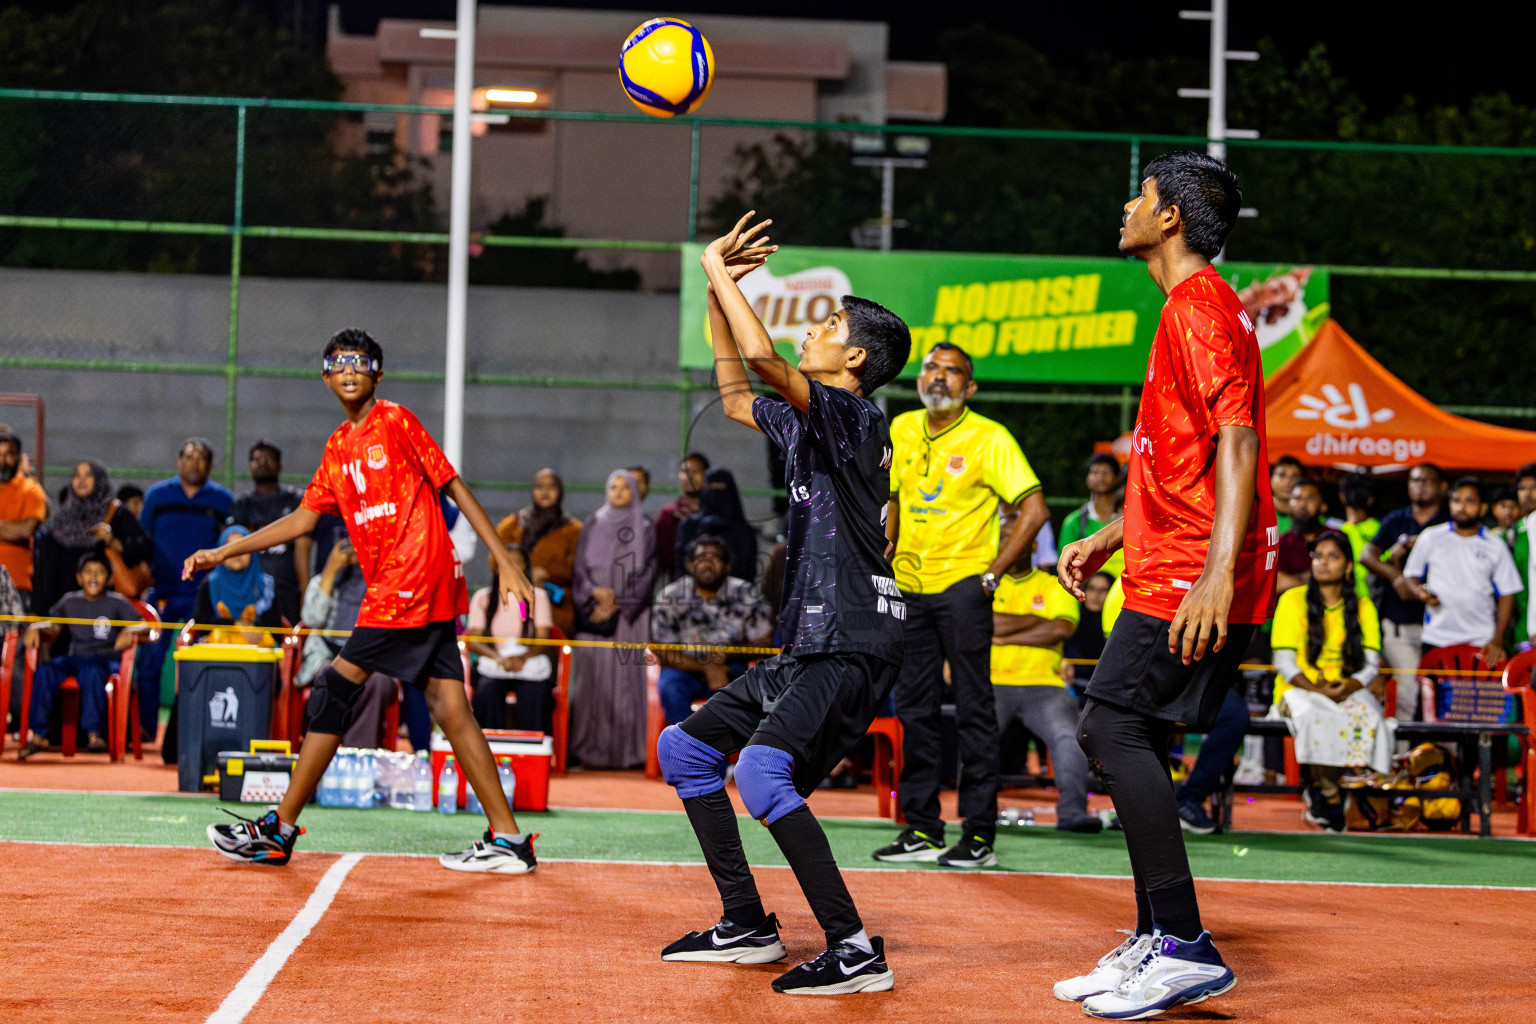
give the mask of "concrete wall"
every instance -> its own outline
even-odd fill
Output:
[[[365,327],[384,345],[386,377],[381,393],[412,408],[435,435],[442,429],[442,385],[389,382],[388,371],[442,371],[446,289],[433,285],[243,279],[241,291],[240,362],[251,366],[316,367],[316,380],[242,378],[237,382],[237,491],[245,486],[244,451],[259,436],[283,447],[286,473],[311,474],[327,437],[341,421],[339,406],[317,377],[321,350],[332,331],[345,326]],[[0,353],[6,356],[222,364],[228,343],[229,282],[227,278],[0,269]],[[652,512],[674,495],[681,412],[677,393],[470,386],[466,406],[464,476],[470,480],[528,481],[539,468],[550,465],[571,484],[603,482],[611,469],[642,463],[653,472]],[[572,290],[481,287],[469,290],[469,372],[593,378],[618,382],[677,380],[678,309],[676,295]],[[111,467],[141,467],[169,477],[179,440],[198,433],[211,439],[217,452],[216,475],[224,471],[225,382],[222,378],[104,371],[2,369],[0,392],[39,394],[47,403],[47,463],[59,467],[90,456]],[[760,435],[725,421],[708,390],[694,396],[692,446],[733,470],[744,487],[767,487],[766,443]],[[527,493],[485,489],[479,496],[495,518],[527,503]],[[567,510],[583,516],[601,502],[596,493],[572,493]],[[767,499],[748,499],[748,515],[768,521]],[[22,412],[0,408],[0,419],[22,423]],[[52,492],[66,481],[57,473],[46,480]]]

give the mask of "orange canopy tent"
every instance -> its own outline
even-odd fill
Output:
[[[1408,387],[1372,357],[1331,318],[1305,346],[1268,378],[1265,385],[1269,459],[1290,455],[1308,465],[1367,470],[1388,474],[1426,460],[1450,471],[1509,471],[1536,459],[1536,433],[1491,425],[1447,413]],[[1123,462],[1129,458],[1128,434],[1114,442],[1111,449]]]

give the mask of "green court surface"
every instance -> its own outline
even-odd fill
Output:
[[[1260,880],[1515,887],[1536,887],[1536,846],[1517,840],[1462,837],[1325,835],[1302,833],[1240,833],[1232,836],[1186,837],[1196,877]],[[248,805],[222,805],[210,798],[151,795],[0,791],[0,839],[97,844],[204,846],[206,824],[231,820],[216,809],[221,806],[252,817],[261,809]],[[565,809],[519,815],[520,826],[541,833],[537,846],[541,858],[608,861],[702,862],[700,852],[682,813]],[[483,817],[379,809],[359,810],[310,807],[301,820],[309,833],[300,840],[299,850],[429,855],[463,847],[485,827]],[[1001,870],[1061,874],[1129,876],[1129,866],[1122,834],[1072,835],[1049,829],[1005,829],[996,844]],[[880,868],[869,854],[895,835],[891,824],[873,820],[831,819],[823,821],[839,863],[849,868]],[[741,827],[746,852],[754,864],[784,864],[767,830],[743,817]],[[890,867],[940,871],[924,864]]]

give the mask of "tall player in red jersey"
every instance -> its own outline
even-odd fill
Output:
[[[1057,998],[1080,1001],[1089,1016],[1134,1020],[1226,992],[1237,982],[1202,925],[1166,760],[1171,731],[1205,731],[1212,723],[1253,634],[1269,615],[1279,538],[1267,472],[1262,366],[1253,327],[1233,291],[1211,265],[1235,223],[1242,198],[1235,178],[1223,164],[1203,154],[1180,152],[1160,158],[1146,168],[1141,193],[1124,206],[1120,251],[1147,260],[1150,276],[1167,297],[1153,341],[1134,436],[1123,519],[1062,550],[1058,571],[1062,586],[1082,600],[1082,581],[1118,548],[1126,549],[1125,605],[1090,681],[1079,729],[1080,743],[1113,801],[1126,835],[1135,883],[1137,931],[1086,975],[1056,984]]]
[[[347,419],[331,436],[299,510],[222,548],[198,551],[186,560],[185,575],[217,565],[231,557],[289,542],[312,531],[322,513],[343,517],[368,587],[354,629],[341,652],[314,683],[309,704],[310,726],[283,803],[258,820],[208,826],[209,837],[219,852],[232,859],[270,865],[287,864],[299,833],[296,822],[340,744],[367,676],[376,671],[422,689],[469,782],[485,809],[490,828],[466,851],[440,857],[440,864],[456,870],[522,874],[536,867],[531,838],[520,833],[501,786],[492,754],[466,699],[454,621],[468,606],[464,575],[443,517],[439,494],[450,496],[496,559],[503,600],[533,603],[532,587],[501,541],[477,500],[411,411],[374,395],[384,367],[381,346],[363,330],[346,329],[333,336],[323,354],[323,379],[345,409]]]

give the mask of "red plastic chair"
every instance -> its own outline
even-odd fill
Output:
[[[1458,673],[1469,673],[1490,670],[1498,671],[1502,666],[1488,666],[1482,661],[1481,648],[1467,644],[1462,644],[1430,649],[1420,660],[1417,681],[1420,691],[1420,713],[1425,722],[1438,722],[1437,699],[1438,680],[1450,677],[1456,677]]]
[[[1536,692],[1533,688],[1533,672],[1536,668],[1536,649],[1518,655],[1505,663],[1502,684],[1505,691],[1517,697],[1521,721],[1529,727],[1536,727]],[[1532,824],[1536,819],[1536,786],[1532,785],[1536,777],[1536,738],[1528,735],[1519,738],[1519,753],[1518,768],[1521,780],[1521,792],[1517,808],[1517,831],[1524,836],[1532,833]]]
[[[0,716],[6,714],[10,705],[10,697],[16,648],[19,642],[20,634],[18,630],[12,629],[0,636]],[[0,753],[3,753],[7,737],[3,722],[0,722]],[[19,743],[24,744],[25,736],[20,737]],[[21,722],[20,727],[25,730],[25,724]]]
[[[871,772],[872,783],[876,791],[878,814],[880,818],[889,818],[898,824],[906,824],[899,800],[899,782],[903,767],[903,752],[904,730],[898,718],[881,716],[874,719],[868,731],[874,742],[874,754]]]
[[[662,779],[657,750],[660,735],[666,726],[665,715],[659,696],[659,683],[662,667],[658,658],[648,649],[645,653],[646,675],[646,752],[645,774],[648,779]]]
[[[553,770],[555,774],[563,776],[567,773],[567,763],[569,728],[569,694],[573,655],[573,648],[567,644],[560,647],[556,668],[551,727],[553,751]],[[564,641],[568,638],[557,626],[552,628],[551,639]]]
[[[279,662],[279,686],[274,699],[271,729],[271,738],[289,742],[292,750],[297,753],[302,738],[304,712],[307,694],[300,693],[295,679],[302,662],[302,650],[307,638],[302,630],[306,628],[301,620],[282,640],[282,656]]]
[[[115,762],[125,758],[130,738],[135,760],[143,760],[141,731],[138,727],[140,712],[140,696],[135,676],[136,656],[141,643],[158,641],[161,630],[153,628],[124,651],[118,673],[109,678],[108,685],[110,731],[108,739],[110,759]],[[158,611],[151,605],[143,601],[129,598],[144,621],[158,628],[161,621]]]

